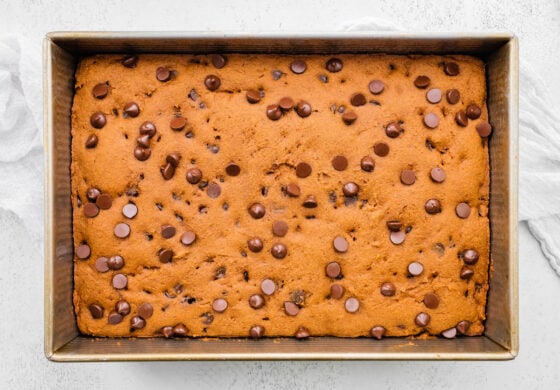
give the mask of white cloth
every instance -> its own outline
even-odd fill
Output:
[[[41,50],[30,50],[31,45],[26,45],[27,49],[22,48],[21,40],[13,36],[1,36],[0,41],[0,208],[14,213],[21,219],[35,245],[42,246],[43,235],[44,185],[42,126]]]
[[[0,41],[0,208],[14,213],[22,220],[32,239],[42,243],[44,193],[43,189],[42,100],[40,50],[12,36],[1,36]],[[544,253],[554,270],[560,274],[560,116],[548,104],[548,90],[527,62],[521,59],[520,72],[520,221],[527,221],[531,232],[539,242]],[[375,18],[366,18],[342,24],[338,29],[344,31],[402,31],[403,27]]]

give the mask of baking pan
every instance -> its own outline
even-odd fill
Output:
[[[377,360],[399,359],[464,360],[505,360],[515,358],[518,350],[518,239],[517,225],[518,177],[518,41],[510,33],[445,33],[429,34],[373,32],[280,34],[276,33],[243,34],[163,32],[53,32],[44,38],[45,155],[46,159],[45,284],[45,355],[53,361],[172,360],[308,360]],[[76,325],[72,302],[73,280],[73,253],[70,167],[71,115],[75,67],[81,56],[100,53],[131,53],[147,53],[325,53],[466,54],[482,58],[487,64],[488,109],[494,131],[490,141],[491,186],[490,191],[491,259],[492,268],[487,307],[486,331],[483,336],[445,339],[386,338],[382,340],[359,338],[312,337],[304,342],[289,338],[251,339],[174,339],[94,338],[80,335]]]

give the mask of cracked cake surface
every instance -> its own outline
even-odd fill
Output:
[[[74,245],[74,304],[79,330],[86,335],[117,337],[220,337],[307,336],[374,337],[440,335],[447,338],[483,333],[489,268],[489,166],[487,138],[491,133],[486,106],[485,67],[481,60],[466,56],[320,55],[268,55],[262,54],[167,55],[141,54],[137,55],[99,55],[83,58],[77,67],[72,118],[72,196]]]

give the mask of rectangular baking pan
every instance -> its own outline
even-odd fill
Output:
[[[53,32],[44,38],[44,78],[46,177],[45,264],[45,355],[53,361],[216,360],[331,360],[393,360],[505,360],[515,358],[518,350],[518,240],[517,224],[518,180],[518,43],[516,37],[508,33],[441,33],[429,34],[374,32],[281,34],[277,33],[244,34],[165,32]],[[452,340],[440,339],[387,338],[379,341],[369,338],[352,339],[329,337],[314,337],[305,341],[284,338],[255,340],[243,339],[100,339],[79,335],[72,304],[73,280],[73,253],[70,166],[71,112],[76,64],[82,56],[100,53],[137,53],[323,53],[466,54],[480,57],[486,62],[489,115],[494,131],[490,141],[491,187],[490,207],[492,271],[488,299],[486,329],[484,336],[456,338]]]

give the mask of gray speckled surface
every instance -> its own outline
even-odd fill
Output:
[[[44,388],[71,389],[80,388],[232,388],[241,389],[264,388],[384,388],[388,389],[427,388],[558,388],[560,384],[560,339],[557,328],[560,321],[560,311],[553,307],[555,298],[560,296],[560,279],[553,273],[524,224],[520,225],[520,354],[516,360],[508,362],[224,362],[206,363],[194,362],[79,364],[50,363],[43,357],[43,266],[42,245],[13,213],[0,209],[0,346],[0,388]],[[464,1],[443,7],[440,1],[341,1],[328,0],[309,2],[298,1],[266,2],[208,0],[189,5],[184,1],[143,1],[134,2],[82,1],[0,0],[0,33],[21,34],[38,52],[44,33],[56,30],[187,30],[286,31],[335,30],[344,22],[368,16],[382,18],[415,30],[456,30],[507,29],[519,36],[521,57],[532,63],[550,89],[553,104],[560,106],[560,73],[557,69],[560,58],[560,2],[556,0],[532,2],[494,0],[488,1]]]

